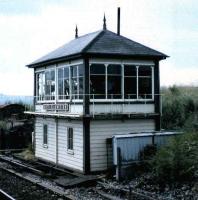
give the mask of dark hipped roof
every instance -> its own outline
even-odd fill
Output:
[[[26,66],[30,67],[34,67],[40,64],[45,64],[45,63],[58,61],[60,59],[66,59],[72,56],[79,55],[83,53],[85,54],[104,55],[114,55],[127,56],[131,56],[142,57],[140,56],[149,57],[156,57],[160,59],[163,59],[167,57],[167,55],[145,46],[141,44],[107,30],[102,30],[100,31],[94,32],[77,38],[62,46],[48,54],[35,61],[28,65]]]

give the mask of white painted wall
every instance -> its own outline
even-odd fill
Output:
[[[55,163],[56,161],[56,126],[55,119],[51,118],[47,118],[45,119],[40,117],[36,117],[35,122],[35,156]],[[48,126],[48,145],[45,147],[43,144],[43,124],[47,124]]]
[[[83,126],[82,121],[70,121],[62,119],[58,119],[56,124],[56,120],[52,118],[48,118],[36,117],[35,124],[35,156],[38,158],[55,163],[58,161],[57,165],[58,164],[66,167],[71,168],[74,170],[83,171]],[[68,126],[73,128],[74,143],[73,145],[74,149],[72,153],[67,150],[67,130]],[[48,124],[48,143],[47,147],[43,145],[43,124]],[[56,128],[58,131],[58,152],[56,152]],[[58,126],[57,128],[55,127]]]
[[[134,132],[150,131],[154,131],[155,129],[155,121],[152,119],[139,119],[135,120],[127,120],[123,121],[119,120],[108,120],[110,121],[105,120],[91,121],[90,126],[90,145],[91,151],[90,155],[91,163],[91,171],[95,171],[106,170],[107,168],[107,159],[106,142],[106,138],[110,138],[114,135],[119,134],[126,134]]]
[[[118,114],[126,114],[139,113],[143,114],[144,113],[154,113],[155,111],[154,104],[120,104],[115,104],[117,103],[111,104],[93,104],[93,102],[90,106],[90,113],[93,114],[107,113]]]
[[[67,120],[58,120],[58,164],[77,170],[83,171],[83,125],[82,121],[72,121],[68,122]],[[67,149],[67,127],[73,127],[73,131],[74,141],[73,148],[74,146],[73,154],[69,153]]]

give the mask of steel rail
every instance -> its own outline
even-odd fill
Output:
[[[0,190],[0,199],[3,200],[17,200],[15,199],[11,196],[1,189]]]
[[[44,184],[46,183],[39,181],[41,180],[36,180],[33,178],[28,176],[24,176],[24,175],[12,169],[7,169],[6,167],[0,166],[0,169],[17,177],[23,180],[27,181],[36,185],[44,189],[52,192],[64,197],[65,198],[69,200],[74,200],[75,198],[71,195],[65,194],[64,190],[59,189],[52,186],[48,184]],[[13,200],[15,200],[14,198]],[[1,200],[1,197],[0,199]]]

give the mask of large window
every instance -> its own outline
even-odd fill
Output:
[[[121,76],[122,78],[121,69],[121,65],[108,65],[107,70],[107,98],[110,99],[118,99],[122,98],[121,91]]]
[[[142,98],[147,99],[151,99],[152,97],[152,68],[150,67],[144,66],[142,66],[138,68],[138,98],[140,99]]]
[[[136,66],[130,65],[125,65],[124,68],[124,98],[127,99],[136,99],[137,97],[137,73]]]
[[[96,99],[105,99],[105,86],[106,88],[105,79],[106,81],[105,75],[106,77],[105,69],[105,65],[101,64],[92,64],[90,67],[90,90],[91,98]]]
[[[58,71],[58,99],[61,100],[65,99],[69,99],[70,89],[70,84],[69,71],[69,67],[65,67],[63,68],[59,68]]]
[[[153,71],[151,66],[143,66],[129,65],[109,64],[103,65],[105,64],[92,64],[90,67],[90,89],[91,99],[129,99],[137,99],[135,100],[144,99],[152,99],[152,95],[153,87],[152,83]]]

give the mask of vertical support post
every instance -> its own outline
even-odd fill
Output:
[[[117,159],[116,174],[116,179],[119,183],[121,180],[121,150],[118,146],[117,148]]]
[[[83,99],[83,137],[83,168],[84,174],[89,174],[90,172],[90,110],[89,105],[90,101],[89,90],[89,59],[90,58],[86,57],[84,59],[83,69],[84,68],[83,88],[83,94],[84,92]]]
[[[160,131],[161,129],[161,123],[160,108],[160,84],[159,69],[159,61],[157,60],[155,61],[154,76],[154,90],[155,94],[153,95],[155,95],[154,99],[155,105],[155,113],[158,114],[155,119],[155,127],[156,131]]]
[[[83,94],[84,92],[83,99],[83,109],[84,115],[88,115],[90,114],[89,105],[90,100],[89,89],[89,58],[85,57],[84,60],[84,65],[83,63],[84,70],[83,85]]]

